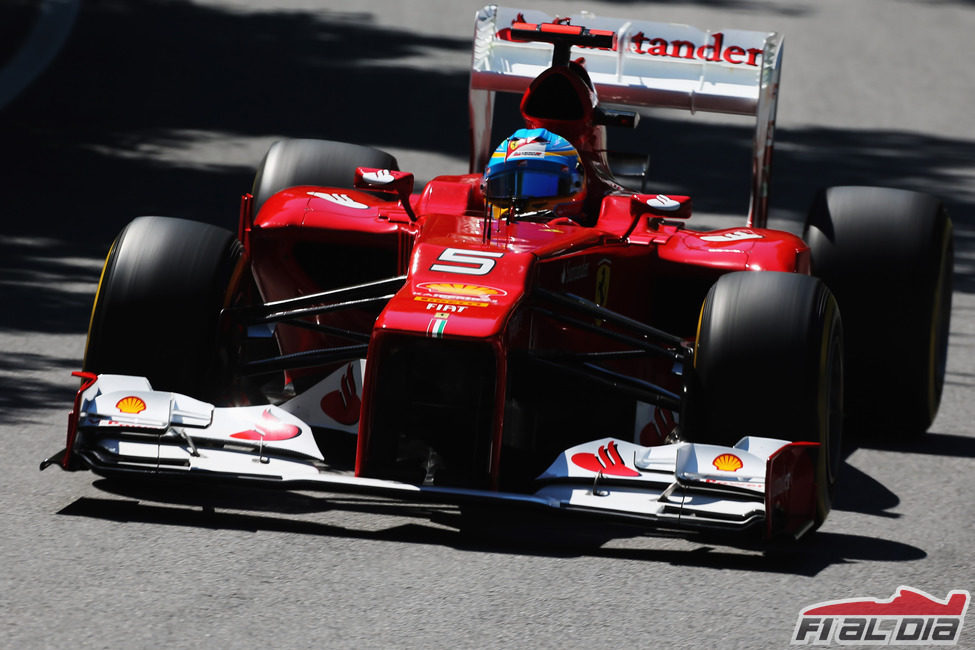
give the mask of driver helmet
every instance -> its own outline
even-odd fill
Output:
[[[483,175],[482,191],[492,210],[499,213],[511,208],[520,213],[549,211],[558,216],[576,216],[580,214],[586,191],[584,171],[578,152],[566,139],[545,129],[520,129],[502,142],[492,155]]]

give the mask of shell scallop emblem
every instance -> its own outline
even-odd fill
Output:
[[[129,396],[123,398],[116,403],[116,407],[120,412],[130,414],[137,414],[145,410],[146,410],[146,404],[142,399],[135,396]]]
[[[733,472],[742,468],[743,464],[742,460],[734,454],[726,453],[720,455],[713,460],[713,464],[716,469],[723,471]]]
[[[449,295],[481,297],[506,295],[506,290],[479,285],[459,283],[442,283],[421,283],[418,287],[429,292]]]

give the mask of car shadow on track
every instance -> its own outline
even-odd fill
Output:
[[[859,446],[864,448],[879,449],[899,453],[929,455],[966,458],[975,458],[975,437],[929,432],[912,439],[896,440],[888,440],[878,437],[864,437],[859,440]]]
[[[892,438],[884,436],[882,432],[874,432],[861,430],[845,435],[843,454],[847,460],[859,448],[915,455],[933,455],[954,458],[975,458],[975,437],[929,432],[905,438]],[[841,468],[839,479],[839,487],[832,507],[837,510],[897,519],[900,515],[890,511],[900,504],[900,498],[886,486],[847,461]]]
[[[909,561],[927,557],[923,550],[900,542],[832,532],[818,532],[796,543],[766,543],[757,538],[673,533],[587,521],[561,515],[511,509],[473,515],[450,505],[412,504],[388,499],[342,495],[313,496],[303,493],[209,485],[204,491],[186,485],[100,479],[94,484],[106,497],[82,497],[60,510],[57,514],[113,521],[253,532],[261,531],[440,546],[466,551],[554,557],[594,557],[814,576],[831,565],[859,561]],[[381,529],[355,527],[360,515],[392,518],[393,524]],[[671,538],[680,538],[685,549],[674,549]]]

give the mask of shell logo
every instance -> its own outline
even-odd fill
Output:
[[[726,471],[733,472],[742,468],[743,464],[742,460],[734,454],[726,453],[720,455],[712,461],[715,468],[721,471]]]
[[[507,292],[501,289],[479,285],[459,283],[422,283],[417,287],[430,292],[449,295],[482,297],[489,296],[499,296],[506,295]]]
[[[146,410],[146,403],[141,398],[134,396],[128,396],[123,398],[116,403],[116,407],[120,412],[130,414],[137,414],[145,410]]]

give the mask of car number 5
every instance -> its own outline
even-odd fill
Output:
[[[438,262],[429,267],[431,271],[436,271],[468,275],[482,276],[487,274],[495,267],[496,259],[502,257],[504,253],[488,251],[481,251],[447,248],[438,256]]]

